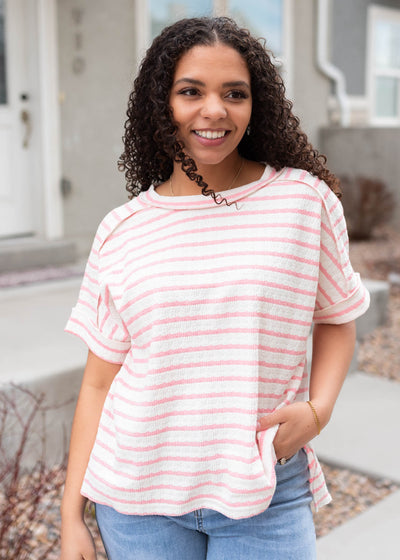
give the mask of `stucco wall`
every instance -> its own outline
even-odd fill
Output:
[[[314,145],[319,149],[319,127],[328,124],[328,98],[330,90],[330,81],[317,69],[316,62],[317,5],[316,0],[302,0],[302,2],[293,2],[293,55],[293,91],[294,113],[300,117],[302,127]]]
[[[400,144],[400,128],[369,128],[363,127],[355,128],[322,128],[321,133],[321,147],[327,155],[330,169],[338,175],[347,175],[351,177],[361,175],[382,180],[393,193],[396,201],[396,205],[393,223],[400,227],[400,161],[398,152]]]
[[[128,201],[123,174],[118,171],[116,163],[123,147],[121,141],[128,97],[135,67],[134,5],[133,0],[120,0],[112,3],[107,0],[86,1],[82,0],[58,0],[58,15],[61,117],[62,151],[62,175],[70,182],[72,190],[64,199],[65,236],[76,241],[81,254],[86,252],[92,240],[95,228],[104,215],[114,207]]]

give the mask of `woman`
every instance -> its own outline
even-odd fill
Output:
[[[310,442],[328,422],[355,349],[355,319],[368,308],[368,295],[348,260],[346,228],[336,191],[338,180],[325,168],[325,159],[310,146],[284,95],[284,87],[263,46],[228,18],[185,19],[165,29],[148,50],[131,93],[120,167],[125,171],[131,201],[108,214],[97,231],[78,302],[66,328],[88,343],[89,352],[73,426],[66,486],[62,506],[62,560],[95,559],[93,543],[82,516],[87,497],[95,503],[98,523],[109,559],[315,559],[315,537],[310,504],[318,508],[331,500]],[[312,322],[314,346],[311,372],[306,365],[306,345]]]

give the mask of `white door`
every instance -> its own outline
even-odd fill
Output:
[[[31,234],[34,232],[33,184],[32,154],[33,122],[31,108],[32,89],[28,79],[31,73],[29,67],[28,38],[28,16],[24,0],[0,0],[0,238]]]

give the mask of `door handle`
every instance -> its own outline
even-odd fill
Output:
[[[32,130],[32,125],[30,112],[25,109],[23,109],[20,114],[21,120],[22,122],[25,126],[25,131],[22,144],[24,148],[28,148],[30,138]]]

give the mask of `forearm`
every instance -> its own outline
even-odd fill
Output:
[[[89,352],[88,359],[76,408],[71,434],[70,448],[66,480],[61,510],[63,520],[83,518],[86,499],[80,494],[80,490],[96,435],[104,402],[112,381],[120,366],[105,362]]]
[[[84,475],[89,459],[90,453],[93,446],[103,404],[106,396],[106,392],[89,386],[82,388],[77,405],[71,435],[70,448],[65,488],[62,503],[62,514],[63,518],[71,517],[75,518],[79,517],[83,518],[86,499],[80,494],[80,490]]]
[[[314,326],[313,335],[313,344],[312,363],[310,377],[310,398],[317,412],[322,428],[328,423],[351,362],[355,348],[356,334],[355,321],[339,325],[327,324],[319,324]]]

